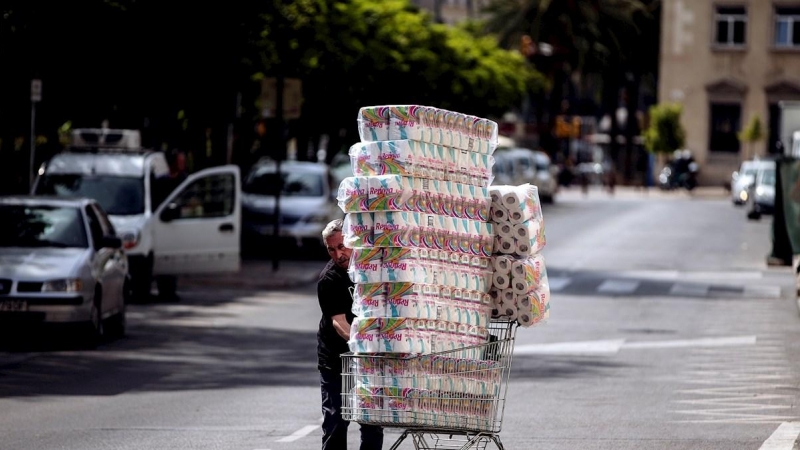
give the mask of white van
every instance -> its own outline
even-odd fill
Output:
[[[107,213],[122,240],[129,261],[131,290],[134,297],[145,298],[149,295],[153,278],[156,279],[160,296],[175,297],[175,275],[186,274],[236,272],[240,267],[240,250],[241,184],[239,167],[231,165],[209,168],[190,175],[181,181],[172,179],[164,153],[143,149],[139,145],[139,135],[137,130],[77,129],[73,133],[73,146],[54,156],[41,167],[32,191],[33,195],[81,196],[95,199]]]

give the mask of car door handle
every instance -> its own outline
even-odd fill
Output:
[[[219,226],[219,231],[222,232],[233,232],[234,230],[234,225],[230,223],[226,223]]]

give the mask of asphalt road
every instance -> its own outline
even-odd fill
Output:
[[[759,450],[779,427],[793,439],[800,430],[800,317],[792,296],[793,282],[789,269],[765,267],[765,255],[769,252],[770,219],[753,222],[725,199],[619,193],[613,199],[599,191],[586,197],[568,192],[545,210],[548,243],[544,253],[553,290],[551,320],[543,326],[519,330],[501,437],[507,449],[726,449]],[[129,336],[91,351],[76,349],[54,336],[54,341],[0,350],[0,449],[26,450],[177,449],[305,450],[319,448],[321,432],[315,334],[320,315],[313,285],[277,292],[184,285],[179,303],[135,305],[129,309]],[[354,423],[350,448],[357,448],[357,427]],[[323,263],[308,261],[308,270],[317,270]],[[398,433],[389,429],[385,449]]]

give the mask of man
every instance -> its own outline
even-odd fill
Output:
[[[322,409],[323,413],[323,429],[322,450],[347,450],[347,430],[349,422],[342,419],[341,412],[342,399],[341,354],[349,351],[348,344],[351,323],[355,316],[352,312],[352,298],[349,289],[353,286],[347,271],[352,250],[344,246],[342,233],[343,221],[339,218],[329,223],[321,233],[331,259],[321,273],[318,283],[318,297],[322,313],[318,334],[318,366],[321,376]],[[381,450],[383,441],[383,431],[381,427],[361,425],[361,450]]]

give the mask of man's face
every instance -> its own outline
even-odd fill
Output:
[[[349,265],[352,249],[345,247],[343,243],[343,237],[341,232],[335,232],[327,238],[325,242],[328,253],[334,262],[341,267],[347,269]]]

